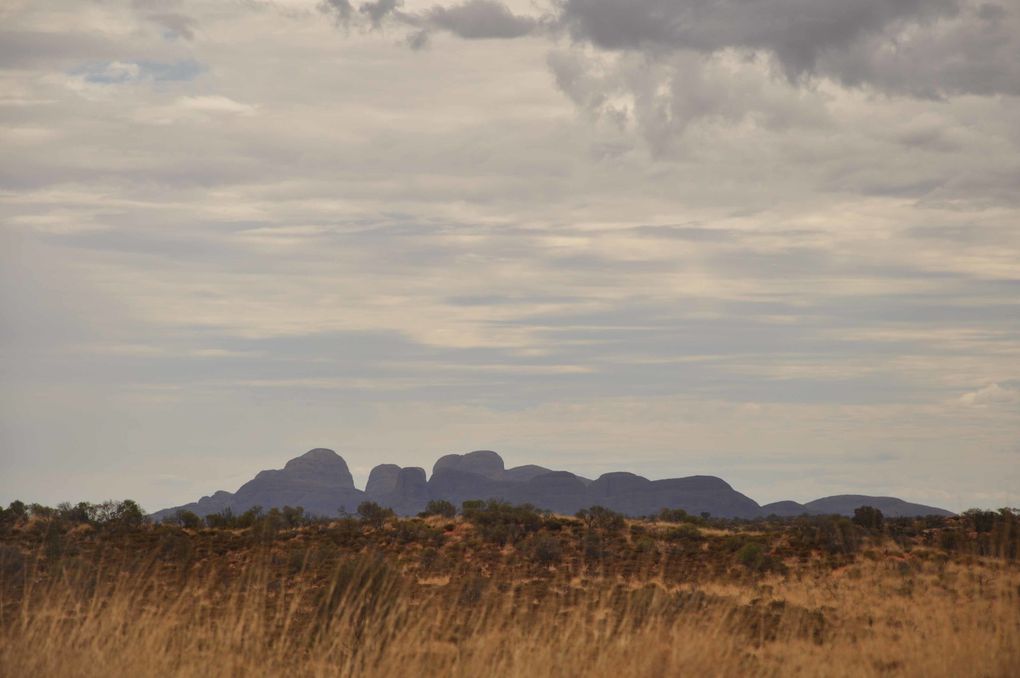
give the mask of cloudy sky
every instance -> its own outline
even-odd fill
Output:
[[[469,0],[465,3],[334,0],[0,0],[0,502],[134,497],[151,510],[227,489],[314,446],[332,447],[345,456],[360,483],[377,462],[430,466],[439,454],[489,447],[512,464],[539,463],[588,475],[626,468],[653,477],[717,474],[760,502],[844,493],[888,494],[954,509],[1020,505],[1020,2],[956,0]]]

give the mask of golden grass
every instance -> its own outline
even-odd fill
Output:
[[[655,581],[624,582],[602,578],[504,581],[472,575],[420,581],[383,558],[358,555],[343,558],[329,576],[315,576],[306,568],[283,574],[264,557],[250,553],[238,562],[208,563],[180,576],[169,576],[154,557],[145,564],[66,569],[43,576],[31,569],[0,583],[0,604],[5,609],[0,632],[0,675],[7,676],[520,676],[526,678],[587,676],[1020,676],[1020,572],[1000,561],[944,562],[894,559],[862,560],[834,573],[802,568],[784,576],[743,583],[705,583],[667,588]]]

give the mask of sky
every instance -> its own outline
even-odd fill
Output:
[[[0,0],[0,501],[56,502],[131,497],[151,511],[228,489],[313,447],[333,448],[346,459],[360,486],[377,463],[425,466],[445,453],[494,448],[512,465],[535,463],[588,476],[625,469],[653,478],[715,474],[761,503],[845,493],[888,495],[953,509],[1020,505],[1020,4],[959,0],[598,0],[521,1],[358,0]]]

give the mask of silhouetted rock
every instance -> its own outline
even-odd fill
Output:
[[[767,515],[790,516],[827,513],[850,515],[861,505],[871,505],[890,517],[922,515],[953,515],[943,509],[906,502],[896,498],[844,495],[823,498],[804,504],[788,501],[776,502],[762,507],[718,477],[704,476],[651,480],[629,472],[608,472],[593,481],[565,471],[554,471],[533,464],[506,469],[501,456],[489,450],[445,455],[436,462],[430,479],[422,468],[382,464],[372,469],[364,493],[355,487],[345,460],[331,450],[318,448],[289,461],[283,469],[263,471],[233,494],[221,491],[184,506],[167,509],[152,515],[157,520],[171,516],[181,507],[203,516],[229,509],[238,514],[255,505],[265,508],[302,505],[309,514],[334,517],[340,507],[353,512],[361,501],[370,499],[403,515],[413,515],[423,510],[430,499],[444,499],[459,507],[465,500],[500,500],[516,504],[529,503],[543,509],[570,514],[597,504],[631,516],[652,515],[665,508],[680,508],[694,515],[707,513],[714,517],[752,518]]]
[[[692,514],[708,513],[716,517],[756,517],[760,510],[756,502],[737,492],[723,480],[710,476],[695,476],[654,481],[631,473],[615,472],[605,474],[596,479],[590,487],[592,504],[599,504],[628,515],[652,515],[664,508],[680,508]]]
[[[597,504],[607,502],[612,498],[618,498],[638,494],[649,489],[651,485],[651,481],[641,476],[627,472],[610,472],[602,475],[594,481],[590,487],[592,500]]]
[[[256,506],[266,509],[287,506],[302,506],[309,515],[336,516],[341,508],[352,512],[364,498],[366,494],[355,488],[352,476],[345,461],[332,450],[317,448],[287,462],[283,469],[262,471],[232,494],[221,491],[196,503],[164,510],[152,515],[157,520],[171,516],[179,509],[190,510],[202,516],[223,511],[228,508],[237,514]]]
[[[449,454],[442,457],[436,462],[433,468],[433,475],[442,470],[453,470],[481,475],[498,480],[502,476],[505,467],[502,458],[495,452],[487,450],[480,450],[464,454]]]
[[[508,469],[502,473],[501,478],[502,479],[514,482],[521,482],[530,480],[538,476],[553,472],[551,469],[535,465],[524,465]]]
[[[852,517],[854,509],[864,506],[869,506],[879,509],[887,517],[906,517],[930,515],[947,516],[955,515],[951,512],[940,508],[911,503],[894,497],[881,497],[862,495],[836,495],[819,499],[806,503],[805,507],[812,513],[819,514],[838,514]]]
[[[495,480],[484,475],[464,471],[450,467],[441,467],[437,464],[432,476],[428,481],[428,487],[431,498],[436,499],[445,499],[459,507],[463,501],[473,499],[505,499],[509,493],[510,487],[519,483]]]
[[[574,474],[564,471],[557,471],[539,475],[510,487],[510,496],[513,503],[529,503],[542,508],[560,513],[571,514],[592,505],[587,483]]]
[[[804,505],[794,501],[785,500],[787,501],[779,501],[764,505],[761,508],[762,514],[766,516],[773,515],[780,517],[793,517],[811,513],[811,511]]]
[[[395,490],[398,476],[401,469],[398,465],[392,464],[383,464],[375,466],[371,471],[365,489],[366,494],[372,497],[383,496],[391,493]]]
[[[424,510],[430,498],[429,490],[424,469],[419,467],[402,468],[391,464],[376,466],[372,471],[366,489],[366,496],[382,506],[391,508],[400,515],[412,515]]]

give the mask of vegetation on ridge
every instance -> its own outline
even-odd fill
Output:
[[[329,520],[309,518],[297,507],[201,519],[184,514],[161,525],[134,520],[131,502],[107,503],[102,511],[76,504],[50,509],[16,503],[0,512],[0,675],[477,675],[792,675],[1014,675],[1020,663],[1020,511],[971,511],[952,518],[889,519],[874,510],[860,510],[853,518],[818,516],[789,519],[721,520],[671,511],[636,521],[597,506],[567,517],[495,501],[466,503],[458,516],[439,504],[417,518],[399,518],[372,506],[359,507],[358,515]]]

